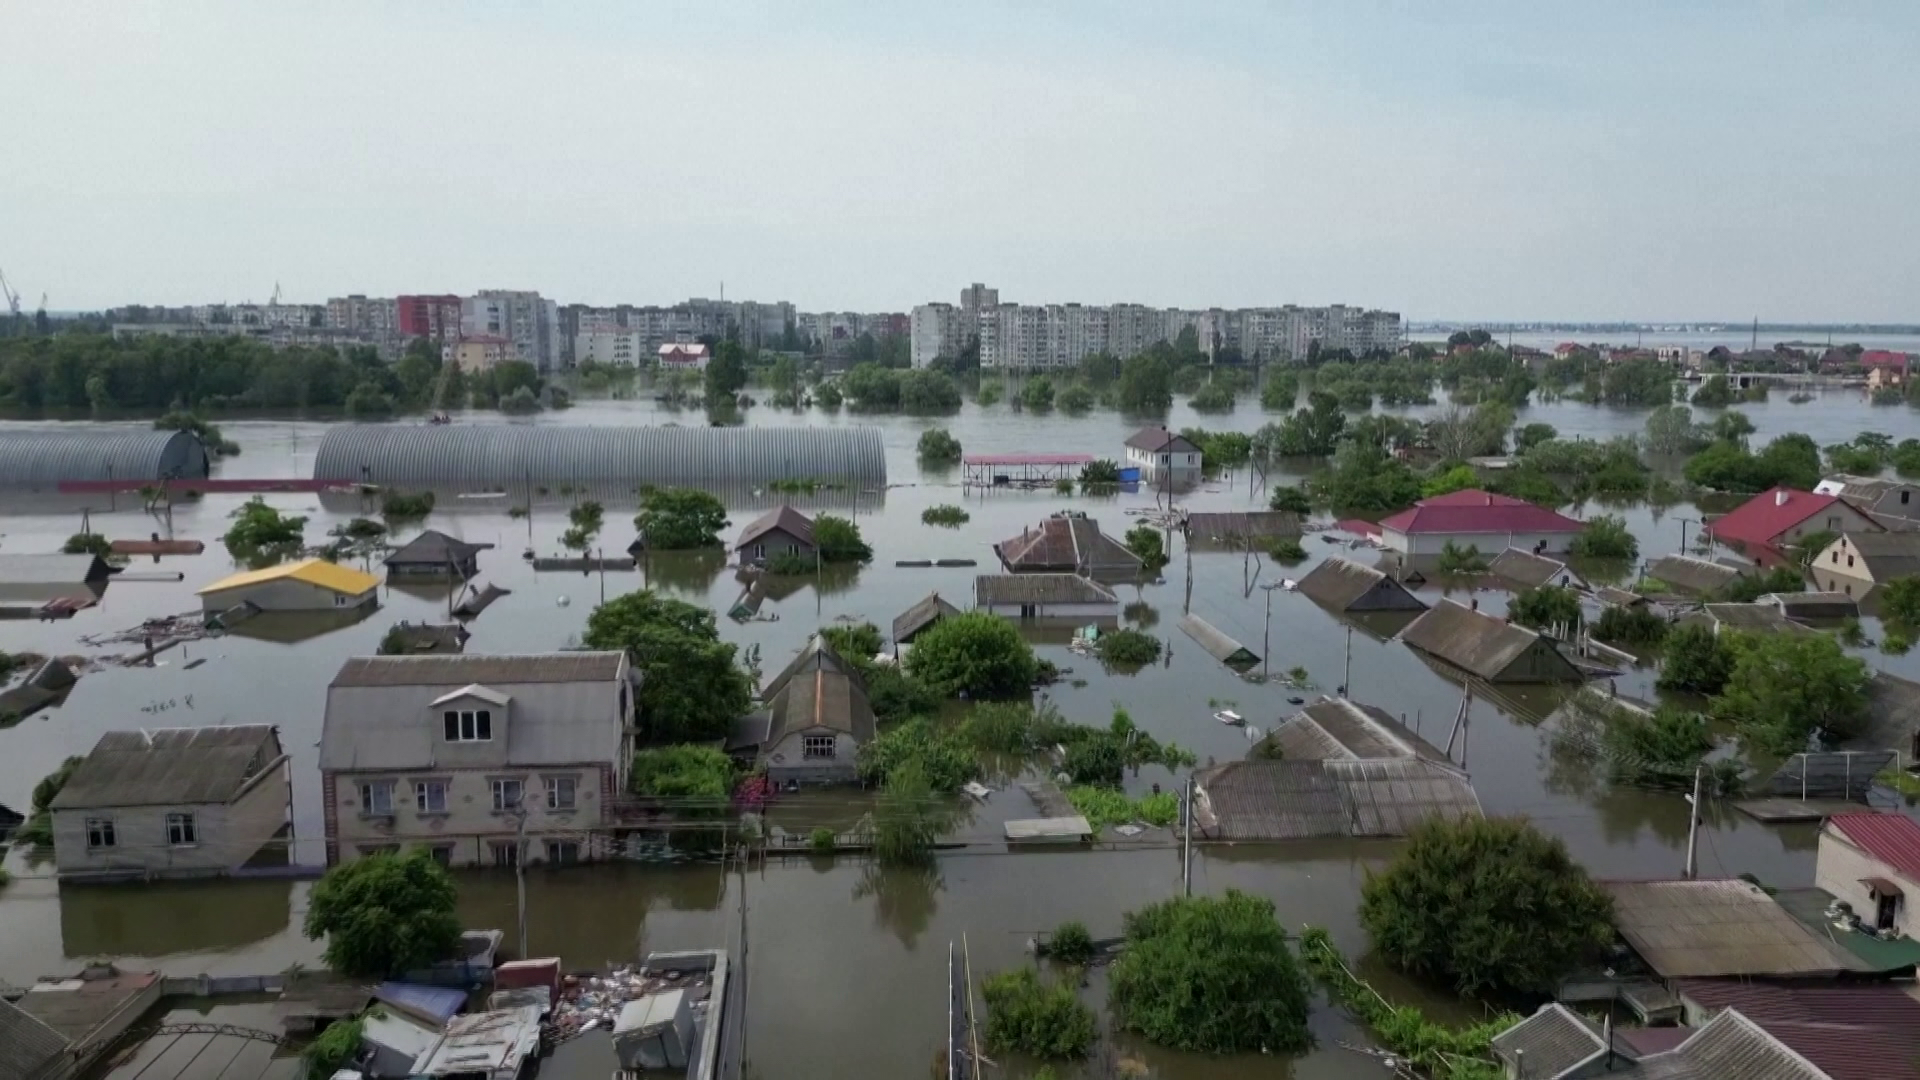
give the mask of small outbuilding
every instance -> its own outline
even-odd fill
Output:
[[[946,617],[960,613],[959,609],[945,600],[935,591],[894,618],[891,628],[893,641],[897,652],[901,646],[909,644],[921,633]]]
[[[1584,589],[1587,584],[1583,578],[1559,560],[1518,548],[1509,547],[1494,559],[1488,568],[1490,573],[1512,587],[1521,590],[1551,586]]]
[[[383,562],[390,576],[417,579],[450,578],[467,581],[478,573],[478,554],[495,546],[490,543],[471,543],[432,529],[423,532],[394,551]]]
[[[90,598],[97,601],[103,595],[111,577],[120,571],[97,555],[37,554],[0,554],[0,601],[48,601],[71,598]]]
[[[1546,683],[1580,681],[1583,677],[1579,669],[1557,649],[1552,640],[1536,632],[1445,598],[1403,630],[1401,639],[1413,649],[1493,683]]]
[[[234,574],[199,590],[204,612],[219,613],[244,604],[263,612],[307,612],[355,610],[377,606],[378,579],[365,573],[317,558]]]
[[[1718,594],[1748,572],[1745,566],[1675,554],[1664,556],[1651,562],[1646,568],[1645,575],[1679,593],[1697,596],[1709,596]]]
[[[980,575],[975,578],[975,608],[1005,617],[1026,620],[1059,620],[1076,622],[1117,622],[1119,602],[1113,590],[1097,581],[1073,573]]]
[[[1318,564],[1297,583],[1297,590],[1321,606],[1338,614],[1383,611],[1425,611],[1427,606],[1403,584],[1382,570],[1339,557],[1330,557]]]
[[[1197,615],[1188,612],[1179,622],[1180,629],[1196,642],[1212,657],[1230,668],[1240,672],[1259,663],[1260,657]]]
[[[789,505],[782,504],[751,522],[741,532],[732,549],[744,560],[757,561],[783,557],[813,558],[816,550],[812,520]]]
[[[1809,634],[1815,631],[1787,617],[1778,605],[1763,602],[1759,603],[1708,603],[1678,620],[1683,624],[1709,627],[1716,635],[1728,630],[1752,633],[1786,633]]]

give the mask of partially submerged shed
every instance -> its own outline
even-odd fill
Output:
[[[1860,613],[1857,601],[1846,593],[1832,592],[1799,592],[1795,593],[1770,593],[1760,597],[1760,602],[1773,604],[1785,617],[1795,620],[1838,620],[1857,617]]]
[[[1267,510],[1231,512],[1191,512],[1184,516],[1182,527],[1190,546],[1197,550],[1239,550],[1257,548],[1264,551],[1275,539],[1299,537],[1303,532],[1300,515],[1290,511]]]
[[[1718,594],[1746,572],[1742,566],[1677,554],[1664,556],[1651,562],[1646,568],[1645,575],[1682,593],[1703,596]]]
[[[1558,650],[1552,640],[1534,631],[1445,598],[1402,631],[1401,639],[1414,649],[1485,680],[1497,683],[1541,683],[1580,681],[1583,677],[1579,669]]]
[[[916,603],[894,618],[891,625],[892,636],[896,649],[903,645],[909,644],[922,632],[944,618],[961,612],[934,592]]]
[[[1420,823],[1433,818],[1456,819],[1480,815],[1479,799],[1463,773],[1445,764],[1417,758],[1302,761],[1258,759],[1227,763],[1196,771],[1195,821],[1205,835],[1217,839],[1253,841],[1341,838],[1382,838],[1403,836]]]
[[[466,580],[478,573],[478,554],[495,546],[490,543],[476,543],[457,539],[437,530],[428,529],[394,551],[383,562],[391,576],[415,578],[451,578]]]
[[[1265,740],[1265,747],[1278,751],[1278,758],[1291,761],[1309,761],[1418,758],[1446,762],[1446,754],[1384,710],[1344,698],[1324,696],[1276,726]]]
[[[1296,585],[1296,590],[1323,607],[1340,614],[1382,611],[1425,611],[1427,606],[1399,581],[1381,570],[1340,557],[1329,557],[1314,567]]]
[[[96,555],[38,554],[0,554],[0,600],[41,602],[68,598],[97,600],[103,596],[112,576],[120,571]]]
[[[1758,602],[1754,603],[1710,603],[1680,618],[1683,624],[1705,626],[1717,634],[1730,630],[1751,633],[1782,633],[1811,634],[1813,630],[1788,618],[1779,606],[1769,603]]]
[[[1182,617],[1179,623],[1180,629],[1196,642],[1212,657],[1231,668],[1244,669],[1259,663],[1260,658],[1250,650],[1195,614],[1190,613]]]
[[[1119,601],[1113,589],[1077,573],[1038,574],[979,575],[975,580],[975,608],[1010,618],[1027,619],[1056,619],[1078,621],[1117,621]]]
[[[1549,586],[1585,588],[1585,580],[1561,561],[1517,547],[1508,547],[1489,564],[1489,572],[1515,588],[1528,589]]]

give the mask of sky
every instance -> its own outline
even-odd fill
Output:
[[[641,2],[637,0],[252,0],[6,0],[0,83],[0,269],[28,305],[80,311],[125,303],[265,302],[278,284],[288,300],[527,287],[566,302],[661,304],[696,296],[793,301],[803,310],[904,310],[984,280],[1007,302],[1236,306],[1343,303],[1398,310],[1411,319],[1920,321],[1920,3],[1896,2],[1269,2]]]

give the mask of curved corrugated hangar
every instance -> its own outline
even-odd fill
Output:
[[[0,432],[0,487],[51,488],[64,481],[157,481],[169,479],[207,479],[210,459],[202,442],[190,432],[83,427],[76,425],[74,430],[35,428]]]

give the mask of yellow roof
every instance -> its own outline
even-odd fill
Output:
[[[195,595],[205,595],[272,581],[287,579],[297,580],[334,592],[347,595],[359,595],[378,587],[378,579],[368,574],[317,558],[300,562],[283,564],[263,569],[235,574],[200,589]]]

